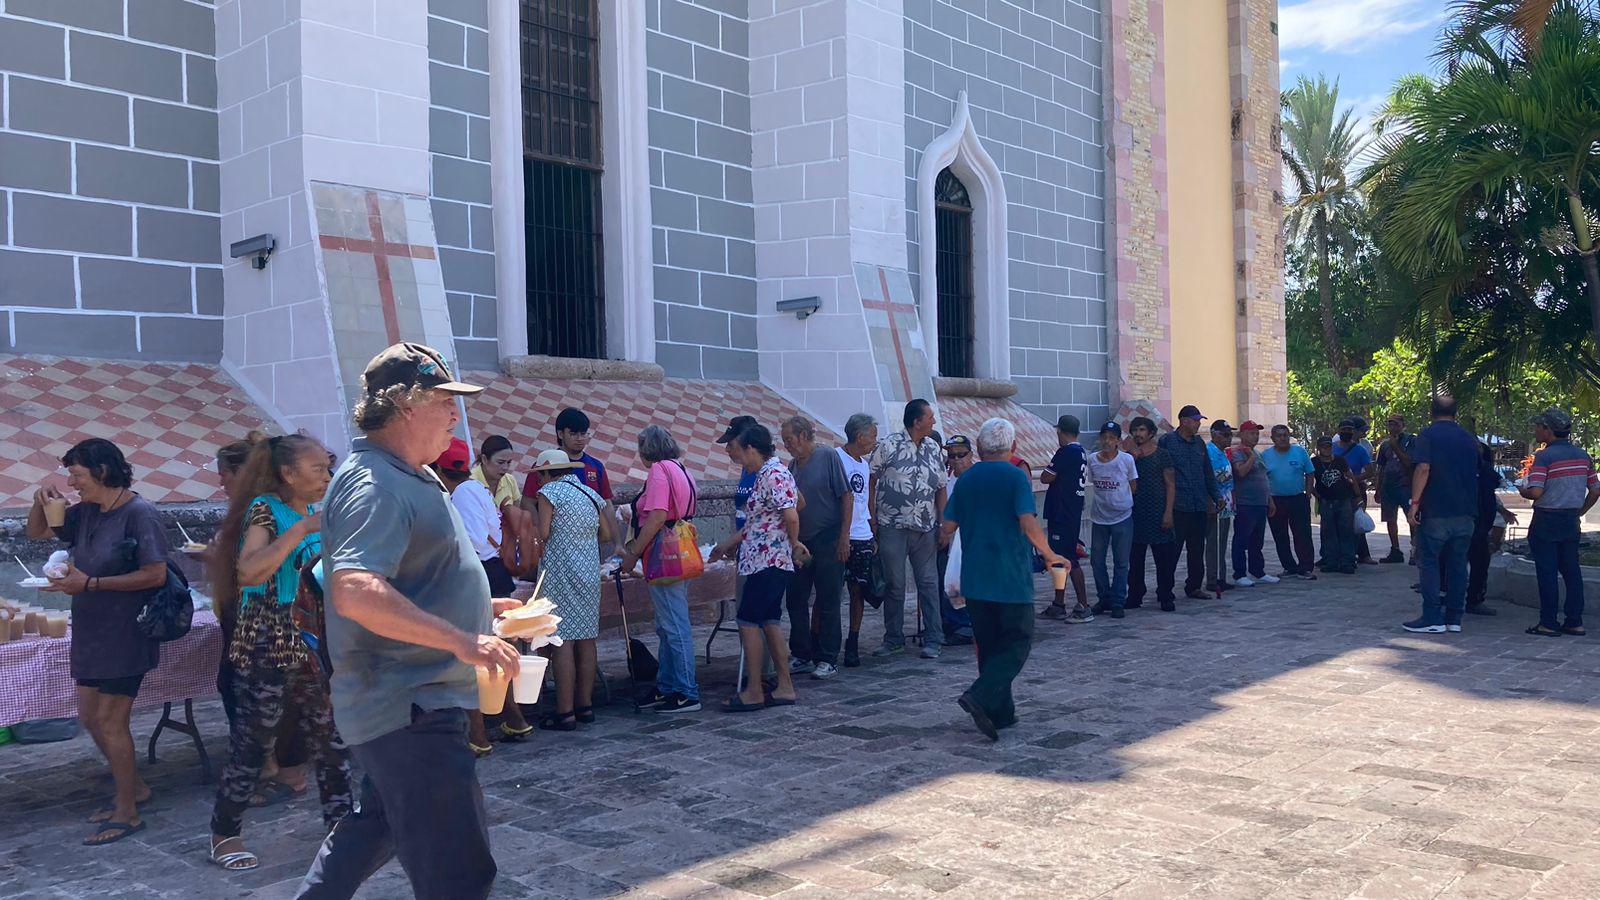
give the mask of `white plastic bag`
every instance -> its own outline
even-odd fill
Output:
[[[1375,529],[1375,524],[1369,513],[1363,508],[1357,508],[1354,514],[1354,527],[1357,534],[1365,534],[1372,533]]]
[[[953,538],[949,548],[949,552],[944,581],[945,592],[949,597],[953,608],[964,608],[966,599],[960,594],[961,550],[961,538],[958,530]]]

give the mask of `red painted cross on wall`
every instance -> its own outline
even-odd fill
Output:
[[[900,375],[904,388],[906,401],[913,399],[914,395],[898,328],[895,319],[896,312],[909,314],[914,317],[919,313],[915,305],[894,303],[890,299],[890,293],[885,270],[879,266],[878,273],[883,300],[862,299],[863,308],[885,311]]]
[[[374,260],[383,315],[389,344],[397,343],[401,339],[392,278],[389,266],[389,257],[396,256],[410,258],[435,259],[435,250],[430,246],[390,242],[384,232],[377,193],[367,190],[365,197],[371,239],[326,235],[320,235],[320,246],[325,250],[370,254]]]

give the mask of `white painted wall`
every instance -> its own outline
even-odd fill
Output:
[[[429,195],[427,6],[419,0],[380,4],[366,1],[280,3],[220,0],[216,14],[220,134],[222,235],[224,245],[260,233],[273,233],[279,246],[264,270],[254,270],[247,259],[227,261],[224,271],[224,366],[260,405],[288,428],[304,428],[339,450],[347,446],[350,432],[327,307],[325,279],[319,265],[307,182],[316,180],[425,196]]]

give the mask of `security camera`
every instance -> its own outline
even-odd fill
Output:
[[[230,256],[235,259],[247,256],[253,256],[252,267],[257,270],[265,268],[268,256],[274,251],[276,245],[274,236],[270,234],[261,234],[230,244]]]

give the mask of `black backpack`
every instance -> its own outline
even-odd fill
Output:
[[[188,580],[182,571],[169,560],[166,565],[167,572],[166,583],[148,592],[146,596],[145,605],[136,618],[136,624],[144,635],[151,640],[162,642],[170,642],[184,637],[191,630],[193,614],[193,601]]]

